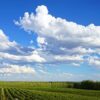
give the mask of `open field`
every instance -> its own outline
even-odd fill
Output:
[[[100,91],[92,90],[87,90],[77,89],[67,88],[68,85],[72,83],[62,82],[0,82],[0,100],[100,100]]]

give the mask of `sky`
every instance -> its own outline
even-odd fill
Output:
[[[0,7],[0,80],[7,81],[72,81],[93,80],[100,81],[100,20],[100,0],[44,0],[8,0],[10,1],[5,0],[1,0]]]

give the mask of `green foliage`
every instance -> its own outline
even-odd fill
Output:
[[[99,97],[100,99],[100,91],[99,93],[95,93],[97,92],[95,91],[92,92],[98,95],[93,95],[92,96],[91,91],[86,92],[88,93],[87,95],[83,89],[83,91],[81,90],[79,90],[75,89],[77,90],[72,89],[64,90],[60,88],[59,89],[55,88],[50,88],[52,89],[48,88],[43,88],[45,89],[41,88],[39,91],[39,89],[35,90],[37,89],[33,90],[22,89],[10,88],[9,89],[7,88],[4,89],[6,96],[6,100],[100,100]],[[90,92],[90,95],[88,95],[89,94]]]
[[[95,82],[94,84],[94,82],[90,80],[85,80],[87,81],[82,81],[81,84],[81,88],[84,89],[94,89]]]
[[[100,100],[100,91],[92,90],[86,90],[78,89],[74,89],[73,86],[76,86],[78,88],[91,89],[94,82],[88,81],[85,81],[81,82],[74,82],[76,83],[70,82],[0,82],[0,100]],[[100,87],[99,86],[100,82],[95,82],[94,88]],[[87,86],[90,85],[90,87]],[[97,84],[99,85],[96,85]]]
[[[71,83],[72,84],[74,83],[68,82],[0,82],[0,87],[3,88],[1,87],[8,88],[6,87],[11,87],[15,88],[13,87],[22,88],[26,88],[39,87],[49,87],[56,88],[54,87],[58,88],[57,87],[59,88],[63,88],[72,87]]]
[[[86,81],[79,82],[75,82],[73,87],[76,88],[83,89],[96,90],[100,90],[100,82],[97,82],[89,80],[84,80]]]

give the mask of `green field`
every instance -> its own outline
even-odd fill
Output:
[[[92,90],[87,90],[77,89],[67,88],[73,83],[63,82],[0,82],[0,100],[100,100],[100,91]]]

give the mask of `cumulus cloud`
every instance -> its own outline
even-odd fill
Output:
[[[63,44],[62,45],[68,48],[68,46],[69,48],[71,44],[72,47],[82,46],[87,47],[100,47],[100,26],[96,26],[93,24],[91,24],[87,26],[80,25],[74,22],[71,22],[64,19],[57,17],[59,18],[56,18],[50,14],[49,15],[48,10],[46,6],[42,5],[43,6],[38,6],[36,9],[36,14],[32,13],[30,14],[27,12],[25,13],[23,18],[20,18],[19,22],[16,22],[16,24],[21,26],[23,28],[28,31],[36,32],[39,36],[44,37],[47,39],[51,38],[52,40],[52,38],[58,42]],[[52,42],[53,44],[54,40],[53,42],[48,40],[46,41],[48,42]],[[66,45],[64,44],[65,42],[66,44]]]
[[[60,79],[68,79],[68,77],[73,77],[74,75],[70,73],[65,73],[65,72],[57,74],[48,72],[45,70],[37,67],[36,70],[34,69],[35,63],[38,67],[39,63],[41,65],[49,65],[54,66],[60,64],[70,64],[73,66],[80,66],[81,63],[87,63],[92,66],[100,67],[100,26],[96,26],[93,24],[87,25],[89,26],[80,25],[74,22],[69,21],[65,19],[59,18],[61,17],[56,17],[50,14],[46,6],[42,5],[43,6],[38,6],[36,9],[36,13],[32,13],[30,14],[26,11],[23,17],[20,17],[19,21],[15,21],[15,24],[19,26],[24,29],[24,30],[29,32],[30,31],[37,34],[37,38],[36,39],[38,48],[34,46],[35,47],[25,47],[21,45],[14,41],[10,41],[10,40],[3,31],[4,30],[0,30],[0,74],[40,74],[40,79],[42,74],[43,76],[44,74],[43,78],[48,78],[45,76],[49,76],[47,77],[52,80],[53,77],[55,77],[54,80],[59,78],[58,77],[59,75]],[[35,43],[31,39],[30,44],[32,45]]]
[[[22,27],[25,31],[29,31],[37,33],[38,37],[37,38],[37,42],[41,50],[39,54],[43,53],[42,54],[42,55],[46,60],[48,62],[70,62],[71,64],[75,64],[79,65],[80,62],[85,62],[89,61],[84,59],[95,54],[98,55],[100,54],[100,49],[99,51],[100,45],[100,26],[96,26],[93,24],[88,25],[86,26],[78,24],[74,22],[63,19],[59,17],[55,17],[49,13],[48,9],[46,6],[42,5],[36,8],[36,13],[32,13],[30,14],[27,12],[26,11],[23,17],[20,17],[19,21],[15,21],[15,24]]]
[[[47,44],[46,40],[44,39],[46,38],[40,37],[38,35],[37,40],[38,46],[43,49],[45,49],[45,47]]]

